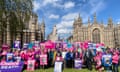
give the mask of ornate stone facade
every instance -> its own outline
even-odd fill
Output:
[[[120,47],[120,36],[119,38],[120,34],[120,26],[115,26],[115,24],[113,24],[112,18],[110,18],[108,19],[108,23],[106,27],[103,23],[104,22],[98,23],[97,21],[96,14],[94,14],[94,18],[92,23],[91,24],[89,17],[88,20],[88,24],[83,24],[82,22],[82,18],[80,16],[76,19],[74,21],[73,28],[74,28],[73,32],[73,36],[68,39],[69,40],[73,42],[81,41],[82,42],[86,40],[88,40],[94,43],[104,43],[106,47],[107,47],[107,46],[112,48],[115,47]]]
[[[57,31],[56,24],[53,28],[53,30],[48,36],[48,40],[54,41],[58,40]]]
[[[2,36],[0,32],[0,46],[4,43],[5,43],[11,46],[15,40],[20,40],[22,44],[24,43],[28,43],[36,40],[40,41],[44,41],[45,39],[45,24],[44,19],[40,25],[38,22],[38,18],[36,14],[32,14],[29,21],[27,23],[23,23],[25,24],[25,28],[22,30],[18,30],[16,34],[15,39],[11,39],[10,34],[9,22],[7,22],[7,27],[5,28],[6,30],[7,31],[3,33],[6,33]]]

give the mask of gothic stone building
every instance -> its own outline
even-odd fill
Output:
[[[1,45],[5,43],[6,44],[10,45],[11,46],[15,40],[17,40],[21,41],[22,45],[23,43],[27,43],[38,40],[39,41],[44,41],[45,37],[45,26],[44,19],[40,25],[38,22],[38,16],[36,14],[32,14],[30,17],[30,19],[27,23],[23,23],[25,24],[25,28],[24,29],[19,31],[20,30],[18,30],[14,39],[11,39],[10,33],[9,30],[10,32],[9,23],[7,24],[7,28],[5,28],[6,30],[6,32],[4,32],[4,35],[0,34],[0,48],[1,46]]]
[[[117,26],[114,24],[113,23],[112,18],[110,18],[108,19],[108,23],[106,27],[103,23],[104,22],[98,23],[96,18],[96,14],[94,14],[94,18],[92,23],[91,24],[89,17],[88,20],[88,24],[83,24],[82,22],[82,18],[80,16],[76,19],[75,20],[73,26],[74,27],[73,34],[72,36],[67,39],[72,42],[76,42],[78,41],[82,42],[86,40],[88,40],[94,43],[104,43],[106,47],[107,47],[107,46],[111,48],[116,47],[120,47],[120,36],[119,38],[120,34],[120,25],[117,25]]]

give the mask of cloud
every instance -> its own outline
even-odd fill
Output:
[[[98,13],[99,12],[106,7],[105,6],[105,5],[103,1],[101,0],[102,1],[91,0],[90,4],[92,8],[91,9],[90,14],[92,14],[96,12]]]
[[[58,24],[57,25],[57,29],[67,28],[71,28],[73,25],[73,20],[71,21],[62,21]]]
[[[45,6],[48,4],[53,4],[59,0],[44,0],[43,3],[44,7]]]
[[[118,19],[116,20],[117,24],[120,24],[120,19]]]
[[[60,29],[56,32],[59,34],[68,34],[72,32],[72,30],[70,29],[69,29],[64,28]]]
[[[70,8],[71,8],[75,6],[75,3],[73,2],[67,2],[64,4],[64,8],[67,8],[65,9]]]
[[[79,12],[81,17],[82,17],[83,23],[87,23],[88,17],[91,17],[92,14],[96,12],[97,14],[105,8],[105,4],[104,0],[68,0],[70,1],[62,0],[35,0],[33,3],[34,7],[34,11],[37,12],[40,8],[40,10],[39,14],[41,15],[43,14],[44,16],[44,13],[47,19],[44,20],[46,20],[46,24],[54,24],[54,22],[50,22],[52,23],[48,22],[51,21],[48,19],[56,19],[57,25],[58,33],[63,33],[61,32],[68,33],[69,31],[73,31],[72,30],[73,23],[75,18],[78,18]],[[54,25],[51,25],[51,29],[52,27]],[[49,29],[48,32],[50,31]]]
[[[35,12],[39,10],[41,6],[39,2],[37,1],[33,1],[33,11]]]
[[[59,15],[52,14],[48,17],[51,19],[58,19],[59,17]]]
[[[58,34],[63,33],[67,33],[65,34],[73,32],[72,31],[73,23],[75,18],[77,18],[79,14],[77,13],[69,13],[67,14],[63,16],[62,15],[62,19],[61,17],[62,21],[56,25],[57,29],[58,33],[57,31]]]
[[[62,17],[62,20],[72,20],[78,17],[79,14],[77,13],[69,13],[65,15]]]

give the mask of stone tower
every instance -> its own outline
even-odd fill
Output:
[[[54,42],[54,41],[58,40],[57,31],[56,24],[53,28],[53,30],[48,37],[48,39]]]
[[[10,29],[9,18],[7,18],[7,43],[10,47],[11,43],[10,32]]]
[[[41,39],[42,41],[45,40],[45,23],[43,18],[41,25],[41,35],[42,35]]]
[[[31,22],[32,20],[31,25],[30,29],[31,27],[30,31],[31,29],[31,42],[35,41],[35,34],[36,30],[35,32],[36,28],[36,24],[37,20],[36,16],[33,16],[32,14],[31,19],[32,19]]]

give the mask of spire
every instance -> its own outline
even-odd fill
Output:
[[[108,22],[108,24],[112,24],[112,17],[109,17]]]
[[[112,27],[113,26],[112,17],[109,17],[108,22],[108,26]]]
[[[45,27],[44,17],[42,20],[42,26],[44,26]]]
[[[88,26],[90,26],[90,17],[88,17]]]
[[[78,17],[80,20],[80,14],[79,12]]]
[[[94,13],[94,24],[97,24],[96,13]]]

